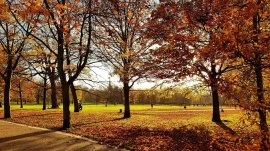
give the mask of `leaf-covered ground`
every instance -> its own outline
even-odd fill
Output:
[[[91,138],[103,143],[133,150],[161,150],[159,151],[168,150],[201,150],[259,150],[259,135],[257,125],[250,126],[251,124],[245,120],[246,116],[242,111],[231,108],[224,108],[225,112],[220,113],[224,122],[218,124],[211,122],[211,108],[207,107],[188,107],[185,111],[182,107],[157,106],[152,109],[147,106],[132,109],[132,117],[129,119],[122,119],[122,113],[118,113],[119,106],[109,108],[91,106],[91,109],[84,105],[84,110],[79,113],[75,113],[71,112],[71,118],[72,128],[66,131],[75,134]],[[41,127],[58,130],[62,127],[62,109],[49,109],[44,111],[34,108],[30,109],[12,109],[12,117],[9,121],[28,125]],[[3,109],[0,109],[0,117],[3,117]]]

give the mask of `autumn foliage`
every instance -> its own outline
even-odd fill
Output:
[[[229,101],[255,117],[250,123],[258,125],[260,132],[260,150],[268,150],[270,142],[267,114],[269,107],[269,89],[270,85],[269,74],[270,11],[270,0],[170,0],[155,1],[137,0],[102,0],[96,1],[76,0],[72,1],[58,0],[0,0],[0,67],[1,87],[4,105],[4,118],[11,118],[10,99],[33,99],[30,92],[24,90],[37,87],[31,83],[36,81],[37,76],[43,80],[43,102],[46,102],[46,93],[47,85],[50,84],[53,109],[58,107],[56,95],[57,81],[60,86],[63,105],[63,129],[71,128],[70,98],[69,93],[72,89],[75,111],[78,111],[78,99],[74,84],[85,68],[90,67],[90,60],[108,66],[114,71],[110,72],[118,77],[123,86],[124,109],[124,118],[131,118],[130,103],[131,97],[134,97],[140,93],[130,93],[134,84],[143,78],[154,81],[161,80],[168,81],[174,84],[189,79],[195,79],[199,84],[209,88],[209,93],[212,97],[212,121],[224,127],[220,111],[221,98]],[[121,135],[111,134],[113,139],[119,138],[121,142],[127,137],[140,134],[145,134],[149,140],[163,139],[157,145],[162,149],[176,149],[177,145],[171,148],[162,148],[164,144],[174,144],[175,139],[183,141],[177,134],[193,138],[203,139],[200,135],[204,134],[208,136],[209,132],[199,127],[199,132],[195,134],[194,129],[185,127],[169,131],[162,129],[151,130],[144,127],[132,127],[133,131],[123,129],[117,124],[122,134],[128,134],[123,139]],[[138,136],[138,145],[145,140],[145,136]],[[189,142],[186,149],[193,149],[191,144],[195,142]],[[162,94],[159,98],[163,97],[180,98]],[[205,141],[200,143],[204,146],[210,145]],[[95,128],[85,130],[93,133]],[[110,97],[105,96],[107,100],[113,102]],[[157,136],[149,135],[149,133],[159,134]],[[151,104],[155,101],[150,99]],[[149,149],[154,146],[148,145]],[[47,109],[44,104],[43,109]],[[193,135],[188,135],[189,131]]]

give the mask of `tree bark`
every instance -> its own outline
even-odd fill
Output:
[[[4,92],[4,118],[11,118],[10,103],[10,90],[11,86],[12,70],[12,56],[9,56],[8,58],[7,65],[7,69],[6,67],[7,71],[6,76],[4,80],[5,81]]]
[[[124,113],[124,118],[130,118],[131,117],[130,110],[129,94],[130,91],[129,84],[125,82],[122,84],[124,84],[124,88],[123,86],[124,92],[124,108],[125,106],[124,110],[125,108]]]
[[[257,102],[259,105],[258,111],[259,115],[260,125],[260,129],[262,138],[261,139],[261,143],[260,150],[265,150],[265,151],[269,149],[270,143],[269,137],[268,135],[269,131],[268,126],[267,124],[265,103],[264,93],[263,77],[262,70],[263,70],[262,63],[262,55],[260,51],[260,48],[256,48],[256,47],[253,49],[258,49],[258,52],[255,53],[255,61],[254,68],[256,76],[257,96]],[[261,33],[260,24],[260,19],[259,10],[253,17],[253,21],[252,19],[253,24],[254,34],[253,41],[256,43],[258,43],[259,39],[257,35]],[[258,7],[261,3],[261,0],[257,0],[257,3]]]
[[[49,73],[49,78],[51,86],[51,97],[52,107],[50,108],[56,109],[54,108],[59,108],[57,101],[57,91],[55,81],[56,77],[55,76],[55,68],[52,68],[50,72]]]
[[[258,113],[259,113],[260,125],[260,129],[262,136],[261,145],[261,149],[264,150],[268,150],[270,142],[268,135],[269,130],[268,127],[266,116],[266,108],[263,106],[265,105],[264,98],[264,89],[263,80],[262,69],[261,64],[257,64],[257,66],[255,68],[256,77],[257,93],[257,100],[259,104]]]
[[[46,74],[44,78],[43,92],[43,106],[42,110],[46,110],[46,100],[47,86],[47,79]]]
[[[23,101],[22,94],[21,81],[19,83],[19,89],[20,103],[20,108],[23,108]]]
[[[74,104],[74,112],[79,112],[79,104],[77,96],[75,87],[73,83],[72,82],[70,86],[71,90]]]
[[[60,82],[62,83],[62,90],[63,106],[63,129],[66,129],[71,127],[70,118],[71,120],[69,107],[70,105],[69,90],[69,86],[67,82],[65,81]]]
[[[221,122],[220,114],[219,101],[219,97],[217,88],[215,86],[211,86],[212,100],[213,106],[212,121],[215,122]]]
[[[212,117],[212,121],[215,122],[221,122],[220,114],[219,101],[218,87],[217,78],[216,67],[213,62],[213,65],[211,65],[211,69],[210,80],[211,83],[210,84],[212,96],[213,110]]]
[[[40,95],[39,88],[37,89],[36,100],[37,104],[40,104]]]

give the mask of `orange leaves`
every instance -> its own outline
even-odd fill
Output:
[[[105,111],[102,109],[95,112],[94,106],[92,106],[91,111],[84,110],[83,112],[77,113],[71,113],[73,126],[68,132],[91,138],[104,143],[137,151],[146,150],[158,151],[169,150],[199,150],[203,149],[208,150],[243,150],[247,148],[254,150],[258,149],[259,139],[259,133],[254,129],[243,125],[243,128],[239,128],[239,110],[225,110],[224,115],[227,118],[232,118],[231,122],[226,123],[226,126],[236,131],[236,135],[233,135],[228,132],[228,129],[224,129],[208,120],[211,115],[209,107],[209,112],[201,111],[191,111],[187,110],[183,111],[179,109],[162,109],[134,111],[132,118],[128,119],[121,119],[119,113],[112,111]],[[41,111],[38,106],[33,110],[13,110],[13,117],[11,121],[27,124],[34,126],[57,129],[61,126],[62,122],[61,118],[62,116],[61,109]],[[4,111],[0,110],[0,115],[2,115]],[[198,124],[198,120],[204,124]],[[24,108],[28,107],[26,104]]]
[[[4,21],[3,20],[7,21],[11,19],[11,15],[9,14],[8,7],[5,2],[5,0],[1,0],[0,3],[0,21]]]
[[[65,4],[56,4],[55,9],[59,11],[68,9],[69,7]]]

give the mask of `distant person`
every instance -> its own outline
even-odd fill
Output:
[[[184,109],[186,109],[186,105],[184,105]]]
[[[153,108],[153,103],[151,103],[151,108]]]
[[[2,102],[0,102],[0,108],[2,108]]]

